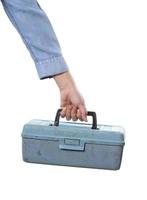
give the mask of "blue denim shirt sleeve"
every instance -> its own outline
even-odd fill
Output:
[[[60,45],[57,39],[56,35],[50,22],[46,14],[40,6],[36,0],[1,0],[2,3],[5,11],[10,20],[17,30],[26,46],[29,51],[31,56],[34,61],[38,74],[39,78],[42,79],[56,75],[68,71],[68,67],[66,62],[62,54]]]

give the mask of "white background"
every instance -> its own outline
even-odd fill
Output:
[[[121,1],[115,0],[105,0],[101,1],[95,0],[76,0],[72,1],[66,0],[47,0],[49,1],[39,0],[39,2],[48,15],[57,35],[62,48],[63,54],[70,68],[72,74],[80,90],[84,97],[88,110],[97,111],[98,123],[120,125],[124,127],[126,131],[126,144],[124,150],[122,165],[120,171],[112,171],[76,168],[43,165],[27,164],[22,161],[21,148],[21,134],[23,125],[33,118],[46,119],[54,119],[55,113],[60,104],[60,98],[58,89],[53,79],[39,80],[34,64],[20,37],[8,19],[1,5],[0,6],[0,199],[6,200],[11,199],[19,199],[23,200],[30,199],[40,200],[57,199],[71,200],[80,199],[97,199],[104,200],[111,199],[115,200],[134,199],[139,199],[143,200],[147,199],[146,189],[147,169],[147,130],[146,126],[147,112],[147,94],[146,96],[147,74],[146,70],[147,64],[147,5],[145,0],[125,0]]]

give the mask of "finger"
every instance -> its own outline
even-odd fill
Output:
[[[82,116],[82,114],[80,110],[78,108],[77,114],[77,118],[81,121],[83,121]]]
[[[68,103],[69,102],[65,99],[61,99],[61,102],[60,107],[66,107]]]
[[[73,106],[69,105],[66,107],[66,118],[68,121],[71,120],[71,111],[72,107]]]
[[[82,119],[87,122],[88,121],[87,118],[87,112],[86,108],[84,104],[81,104],[79,107],[79,109],[82,115]]]
[[[68,104],[68,100],[66,96],[65,95],[61,95],[60,98],[60,107],[66,107]]]
[[[73,121],[77,121],[78,117],[77,119],[77,108],[74,106],[71,111],[71,117]]]
[[[66,114],[66,107],[63,107],[61,112],[60,113],[61,117],[64,118]]]

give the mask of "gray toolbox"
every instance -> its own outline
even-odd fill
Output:
[[[97,120],[95,112],[88,112],[87,115],[92,117],[92,124],[85,123],[71,122],[59,122],[61,108],[57,112],[54,122],[53,121],[34,119],[24,125],[22,133],[22,149],[23,159],[25,162],[36,163],[48,164],[61,165],[83,167],[102,169],[118,170],[121,164],[123,149],[125,143],[124,136],[124,129],[121,127],[106,125],[97,125]]]

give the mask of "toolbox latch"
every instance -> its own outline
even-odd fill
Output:
[[[59,146],[60,149],[65,150],[81,151],[83,151],[85,150],[85,142],[79,139],[77,139],[65,138],[61,140]]]

